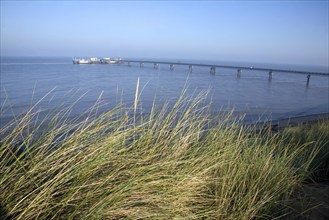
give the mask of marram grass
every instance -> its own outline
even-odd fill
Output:
[[[136,114],[136,102],[133,109],[127,109],[122,106],[100,115],[95,113],[98,107],[93,108],[82,118],[74,120],[68,118],[69,108],[40,121],[37,111],[31,111],[0,130],[2,139],[0,149],[0,192],[1,218],[28,219],[198,219],[270,219],[283,216],[292,192],[299,187],[310,171],[310,165],[320,149],[321,141],[308,140],[302,144],[285,134],[273,134],[269,131],[261,134],[254,134],[247,132],[240,123],[229,115],[214,118],[208,115],[209,107],[204,107],[203,96],[190,98],[184,96],[169,111],[168,104],[160,108],[155,107],[148,116]],[[310,151],[308,142],[313,144]]]

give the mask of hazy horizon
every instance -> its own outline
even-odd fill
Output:
[[[263,2],[253,1],[239,2],[219,1],[187,1],[151,2],[139,1],[135,2],[127,1],[80,1],[59,2],[49,1],[1,1],[1,57],[72,57],[76,56],[121,57],[138,57],[145,58],[213,60],[241,62],[272,63],[321,66],[329,67],[328,60],[328,1],[267,1]]]

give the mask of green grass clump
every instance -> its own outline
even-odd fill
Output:
[[[44,120],[35,123],[39,115],[31,111],[0,130],[2,137],[0,151],[0,211],[3,218],[28,219],[148,219],[237,219],[270,218],[282,214],[282,204],[286,203],[294,189],[300,185],[308,173],[310,164],[319,150],[318,144],[312,152],[307,149],[309,140],[297,147],[289,148],[295,144],[294,140],[286,138],[285,134],[251,134],[245,131],[244,127],[230,116],[211,118],[208,113],[209,107],[205,107],[202,97],[187,98],[181,97],[171,110],[166,105],[159,109],[154,107],[150,115],[138,115],[137,109],[126,109],[122,106],[100,115],[96,113],[97,109],[92,109],[82,118],[72,120],[68,119],[66,110],[48,117],[49,123]]]
[[[287,128],[282,131],[282,136],[293,146],[290,148],[295,148],[303,145],[308,149],[304,151],[304,155],[313,154],[314,158],[310,161],[309,169],[312,175],[311,175],[309,180],[320,181],[329,181],[329,123],[328,119],[314,123]],[[305,163],[304,158],[301,158],[300,163]],[[316,154],[312,153],[317,150]]]

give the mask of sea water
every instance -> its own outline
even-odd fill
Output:
[[[233,110],[239,113],[245,113],[247,122],[261,118],[278,119],[329,112],[329,76],[312,76],[308,85],[306,75],[300,74],[277,73],[273,72],[272,80],[269,80],[268,72],[249,70],[242,70],[241,77],[237,77],[237,70],[233,69],[216,68],[216,74],[210,74],[210,68],[194,66],[192,72],[189,72],[188,66],[175,65],[174,70],[170,70],[169,65],[160,64],[158,69],[154,69],[154,65],[145,63],[143,69],[136,63],[116,65],[104,64],[97,64],[77,65],[72,63],[72,59],[68,57],[2,57],[0,78],[1,92],[1,128],[16,116],[22,115],[38,102],[37,109],[41,109],[44,114],[55,109],[59,110],[71,105],[70,117],[79,116],[101,99],[103,104],[98,108],[100,112],[108,110],[119,104],[123,104],[128,108],[133,106],[135,96],[137,79],[139,79],[139,109],[144,113],[149,113],[154,102],[159,106],[166,102],[174,103],[185,90],[185,96],[195,96],[204,91],[209,91],[205,104],[211,103],[212,114]],[[181,62],[187,62],[226,65],[233,65],[288,69],[308,71],[328,72],[328,67],[319,67],[246,63],[238,63],[215,61],[185,60]]]

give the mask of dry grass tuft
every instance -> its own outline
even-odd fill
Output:
[[[0,130],[2,134],[6,134],[1,141],[0,152],[0,202],[0,212],[3,218],[10,217],[17,219],[55,219],[59,218],[70,219],[146,219],[203,219],[239,219],[272,218],[280,215],[293,190],[299,186],[308,174],[311,165],[321,149],[323,141],[319,138],[316,145],[311,139],[299,144],[288,133],[280,134],[247,134],[241,124],[228,115],[220,120],[209,117],[209,107],[205,107],[203,101],[206,93],[197,97],[181,97],[171,110],[166,105],[158,110],[154,107],[149,117],[138,118],[136,114],[136,102],[133,109],[127,110],[120,106],[101,115],[94,114],[96,108],[92,108],[84,119],[70,120],[66,116],[70,109],[49,116],[39,124],[34,122],[38,119],[38,112],[31,111]]]

